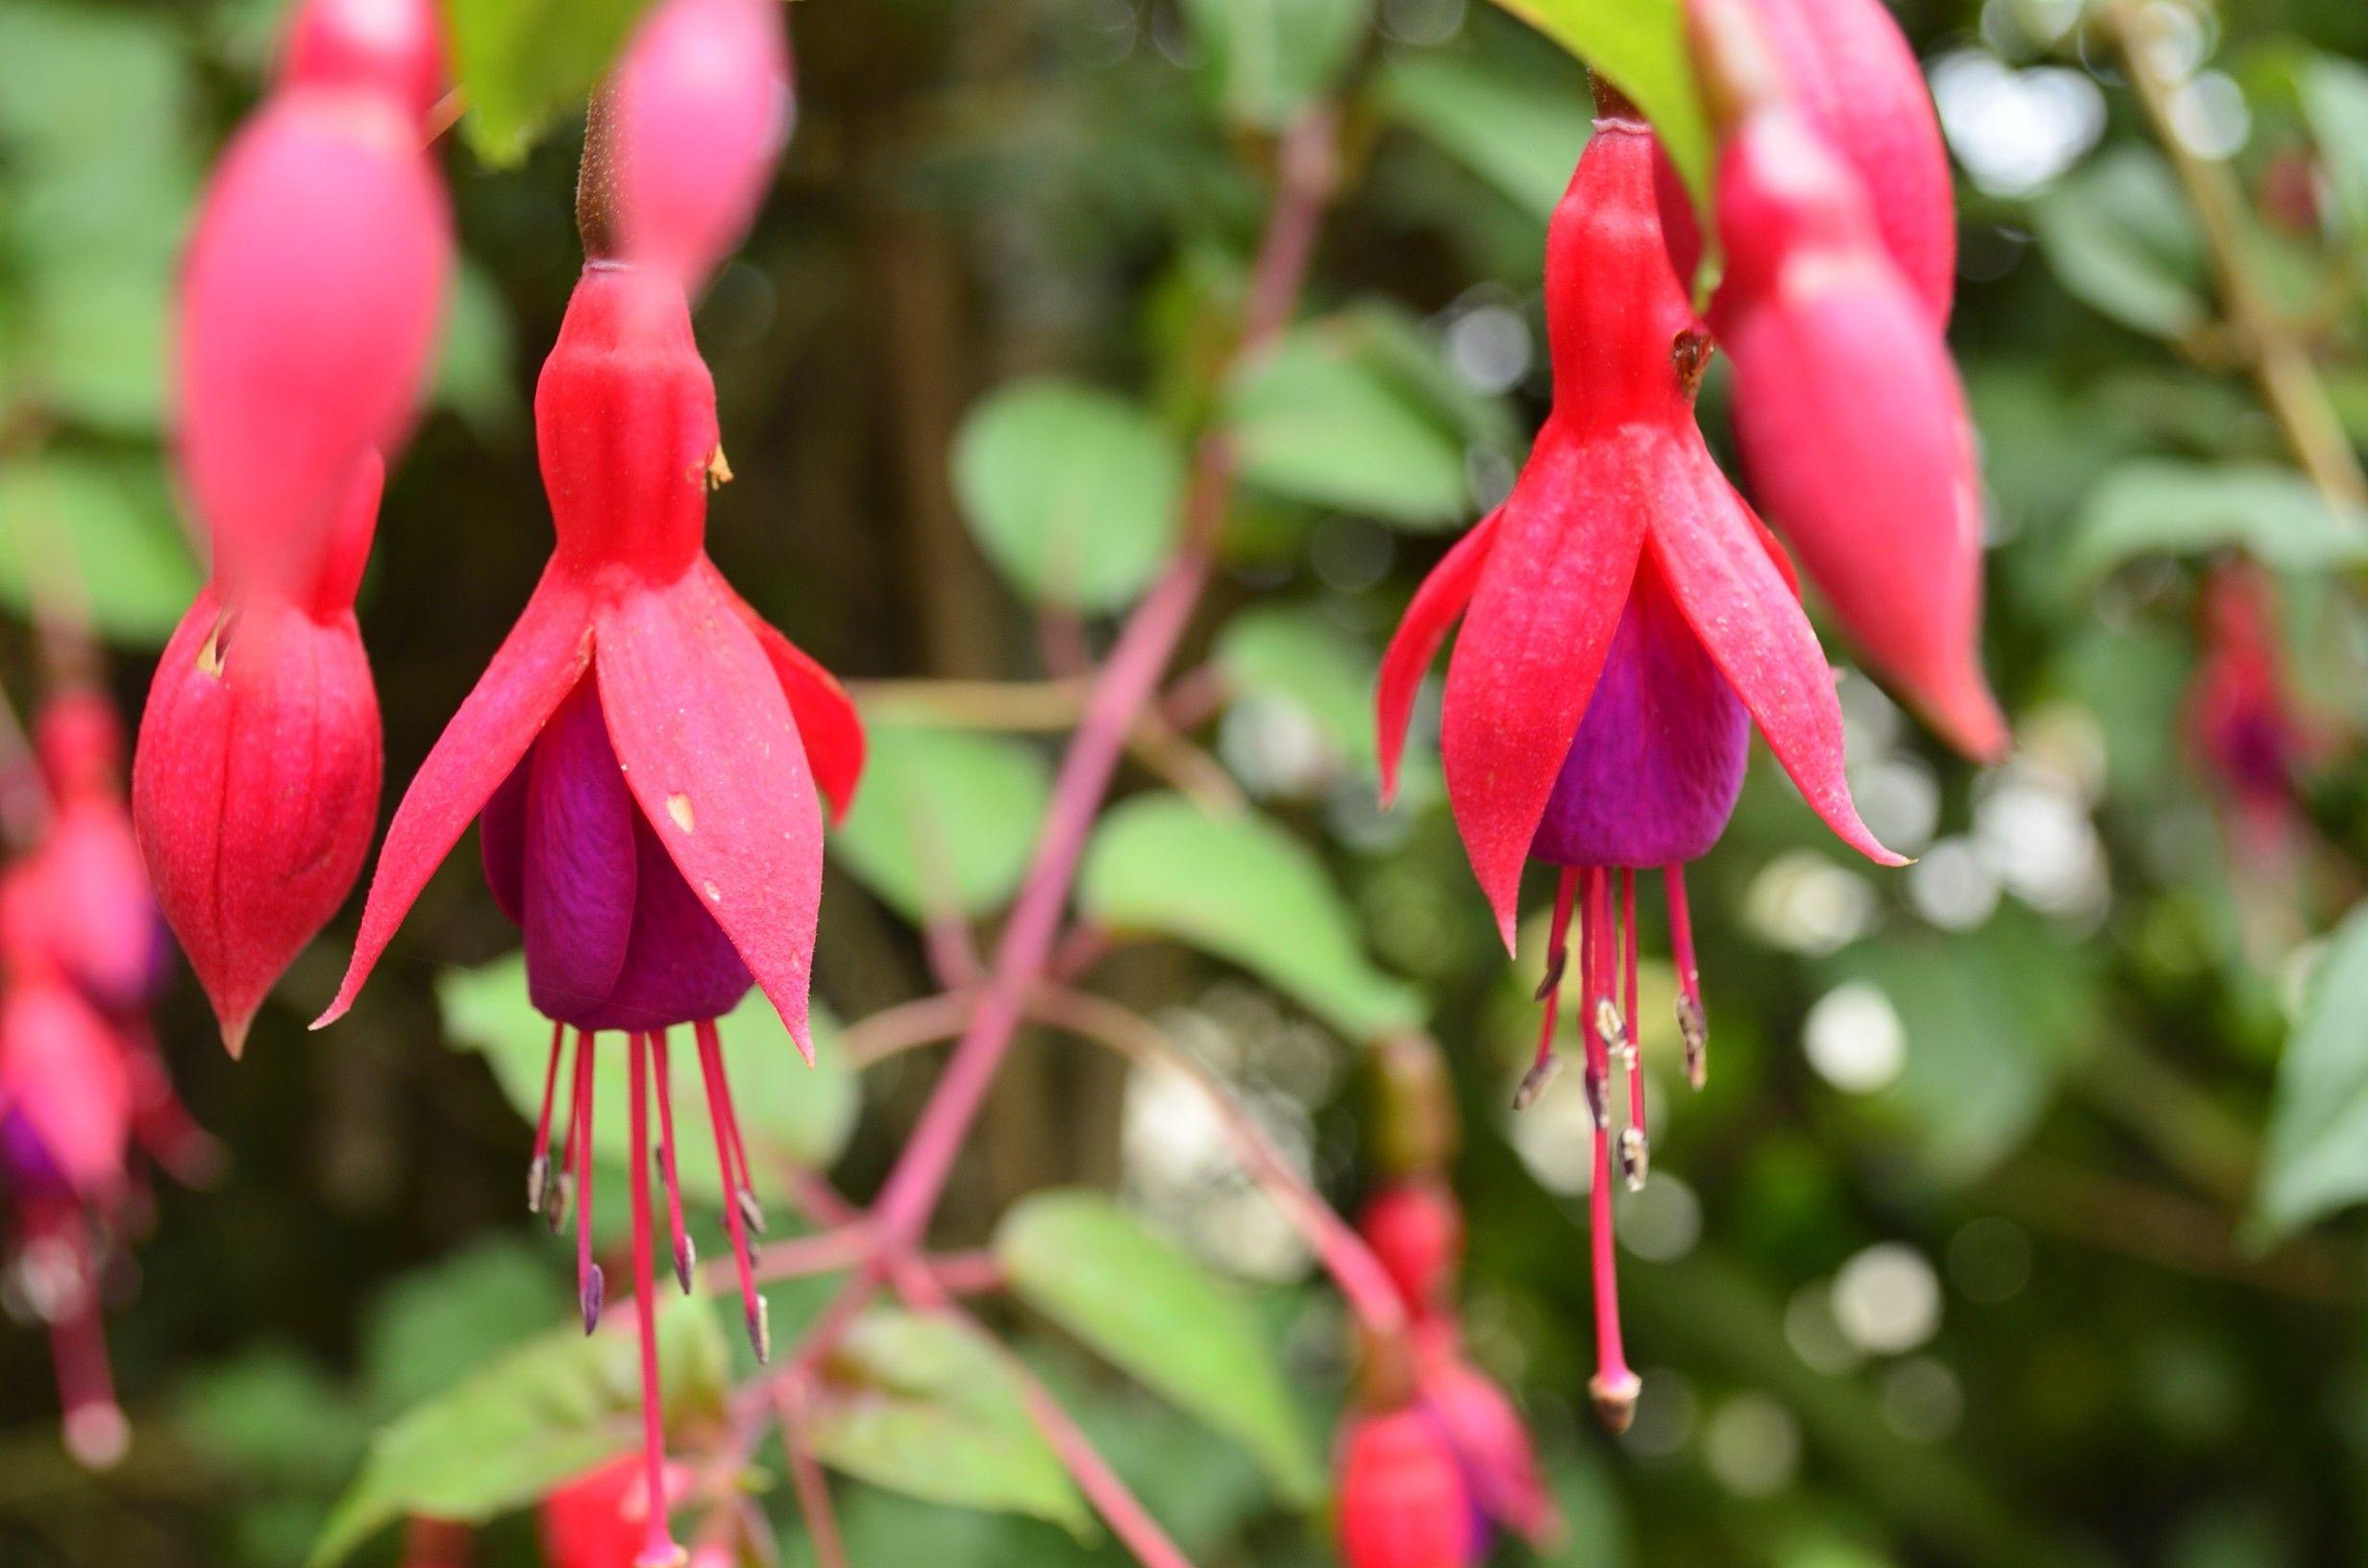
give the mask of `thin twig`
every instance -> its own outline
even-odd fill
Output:
[[[848,1568],[848,1559],[825,1476],[802,1429],[805,1386],[802,1381],[779,1383],[775,1389],[775,1406],[781,1441],[799,1507],[805,1520],[820,1568]]]

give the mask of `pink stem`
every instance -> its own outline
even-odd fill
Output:
[[[877,1200],[883,1243],[893,1252],[918,1243],[1019,1023],[1026,996],[1049,964],[1078,861],[1128,737],[1152,698],[1199,600],[1232,491],[1237,456],[1223,433],[1212,431],[1198,444],[1179,551],[1130,616],[1095,683],[1061,766],[1044,830],[1000,941],[975,1013]],[[1333,185],[1336,126],[1332,112],[1320,109],[1296,120],[1283,138],[1278,186],[1247,297],[1243,334],[1232,357],[1237,364],[1263,351],[1288,323],[1303,287],[1323,206]]]
[[[642,1553],[635,1560],[635,1568],[673,1568],[681,1556],[671,1535],[666,1500],[665,1455],[654,1284],[652,1202],[650,1192],[650,1037],[635,1032],[630,1038],[630,1135],[629,1183],[634,1296],[639,1346],[647,1523]]]
[[[804,1403],[801,1384],[784,1380],[776,1389],[779,1430],[796,1498],[807,1527],[819,1568],[848,1568],[848,1558],[835,1515],[826,1480],[802,1430]]]

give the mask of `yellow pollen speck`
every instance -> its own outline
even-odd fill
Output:
[[[694,830],[694,812],[692,803],[687,794],[674,793],[667,799],[667,810],[670,817],[678,829],[686,833]]]

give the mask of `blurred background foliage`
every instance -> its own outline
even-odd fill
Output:
[[[1359,1052],[1374,1037],[1426,1025],[1449,1048],[1464,1104],[1476,1357],[1518,1390],[1571,1518],[1560,1561],[2286,1568],[2368,1555],[2368,525],[2297,467],[2227,325],[2209,234],[2082,0],[1904,0],[1953,145],[1963,215],[1955,340],[1985,438],[1991,496],[1989,663],[2015,718],[2019,750],[1977,774],[1844,674],[1854,780],[1870,822],[1920,860],[1899,874],[1846,859],[1764,765],[1733,830],[1700,871],[1696,904],[1714,1025],[1709,1090],[1684,1094],[1652,967],[1643,1009],[1658,1144],[1651,1185],[1621,1202],[1632,1351],[1646,1378],[1636,1428],[1608,1438],[1582,1390],[1585,1115],[1573,1081],[1519,1119],[1504,1108],[1532,1027],[1424,763],[1398,811],[1377,811],[1366,692],[1381,639],[1443,541],[1508,487],[1547,392],[1539,291],[1542,227],[1589,129],[1583,72],[1481,0],[808,0],[795,7],[802,123],[760,225],[699,307],[736,479],[715,500],[712,550],[754,602],[833,668],[867,684],[875,772],[836,844],[818,988],[843,1020],[933,991],[925,927],[992,924],[1023,871],[1080,665],[1155,570],[1174,528],[1190,441],[1210,421],[1235,432],[1244,483],[1194,671],[1097,836],[1078,908],[1125,939],[1094,974],[1221,1071],[1255,1118],[1343,1206],[1371,1179]],[[462,1381],[569,1310],[561,1246],[519,1213],[538,1028],[502,957],[514,939],[466,864],[447,869],[361,1007],[309,1037],[350,925],[314,946],[259,1024],[242,1066],[222,1059],[192,991],[165,1028],[176,1071],[236,1162],[217,1190],[162,1193],[111,1333],[137,1438],[101,1479],[58,1453],[38,1335],[0,1335],[0,1561],[265,1566],[304,1561],[332,1512],[366,1537],[408,1452],[465,1460],[489,1510],[587,1458]],[[1318,1473],[1347,1365],[1338,1310],[1201,1104],[1171,1076],[1032,1038],[1009,1067],[945,1220],[953,1241],[1040,1188],[1115,1186],[1149,1230],[1081,1199],[1037,1199],[995,1241],[1026,1304],[994,1315],[1198,1562],[1325,1560]],[[77,582],[136,713],[150,659],[195,588],[160,447],[160,343],[174,259],[203,168],[254,97],[278,0],[0,0],[0,602],[21,616],[37,583]],[[635,8],[453,0],[472,92],[448,159],[465,252],[433,408],[393,478],[361,614],[404,781],[493,648],[540,568],[530,382],[577,269],[573,103]],[[2292,329],[2356,442],[2368,436],[2368,12],[2356,0],[2150,0],[2181,157],[2232,167],[2247,270]],[[1015,1443],[970,1344],[880,1349],[952,1491],[848,1437],[826,1455],[856,1564],[1119,1562]],[[2201,566],[2240,550],[2278,574],[2286,658],[2322,746],[2275,857],[2232,831],[2183,733]],[[824,1072],[791,1070],[758,1010],[729,1027],[754,1138],[861,1194],[883,1170],[929,1079],[924,1053],[857,1073],[826,1037]],[[1312,93],[1344,110],[1344,185],[1302,319],[1271,356],[1221,382],[1212,374],[1259,223],[1272,131]],[[1150,1319],[1027,1259],[1119,1250],[1162,1281]],[[1144,1348],[1183,1323],[1240,1373],[1216,1397],[1166,1385]],[[683,1309],[678,1395],[693,1410],[728,1374],[703,1309]],[[508,1392],[598,1384],[597,1346],[505,1364]],[[1214,1275],[1247,1281],[1246,1317],[1190,1309]],[[480,1561],[534,1561],[530,1530],[506,1514]],[[784,1484],[760,1495],[795,1562],[806,1552]],[[34,695],[22,620],[6,638],[11,696]],[[777,1337],[814,1304],[777,1290]]]

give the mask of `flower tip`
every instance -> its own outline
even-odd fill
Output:
[[[1969,672],[1954,690],[1936,695],[1925,706],[1926,719],[1944,741],[1969,760],[1983,766],[1995,766],[2005,761],[2012,747],[2011,732],[1996,700],[1978,673]]]
[[[71,1457],[86,1469],[101,1472],[114,1468],[128,1453],[131,1433],[128,1422],[119,1407],[110,1401],[81,1405],[67,1411],[63,1418],[63,1441]]]
[[[234,1061],[241,1061],[254,1016],[254,1008],[237,1013],[219,1013],[217,1017],[223,1044],[229,1056]]]

